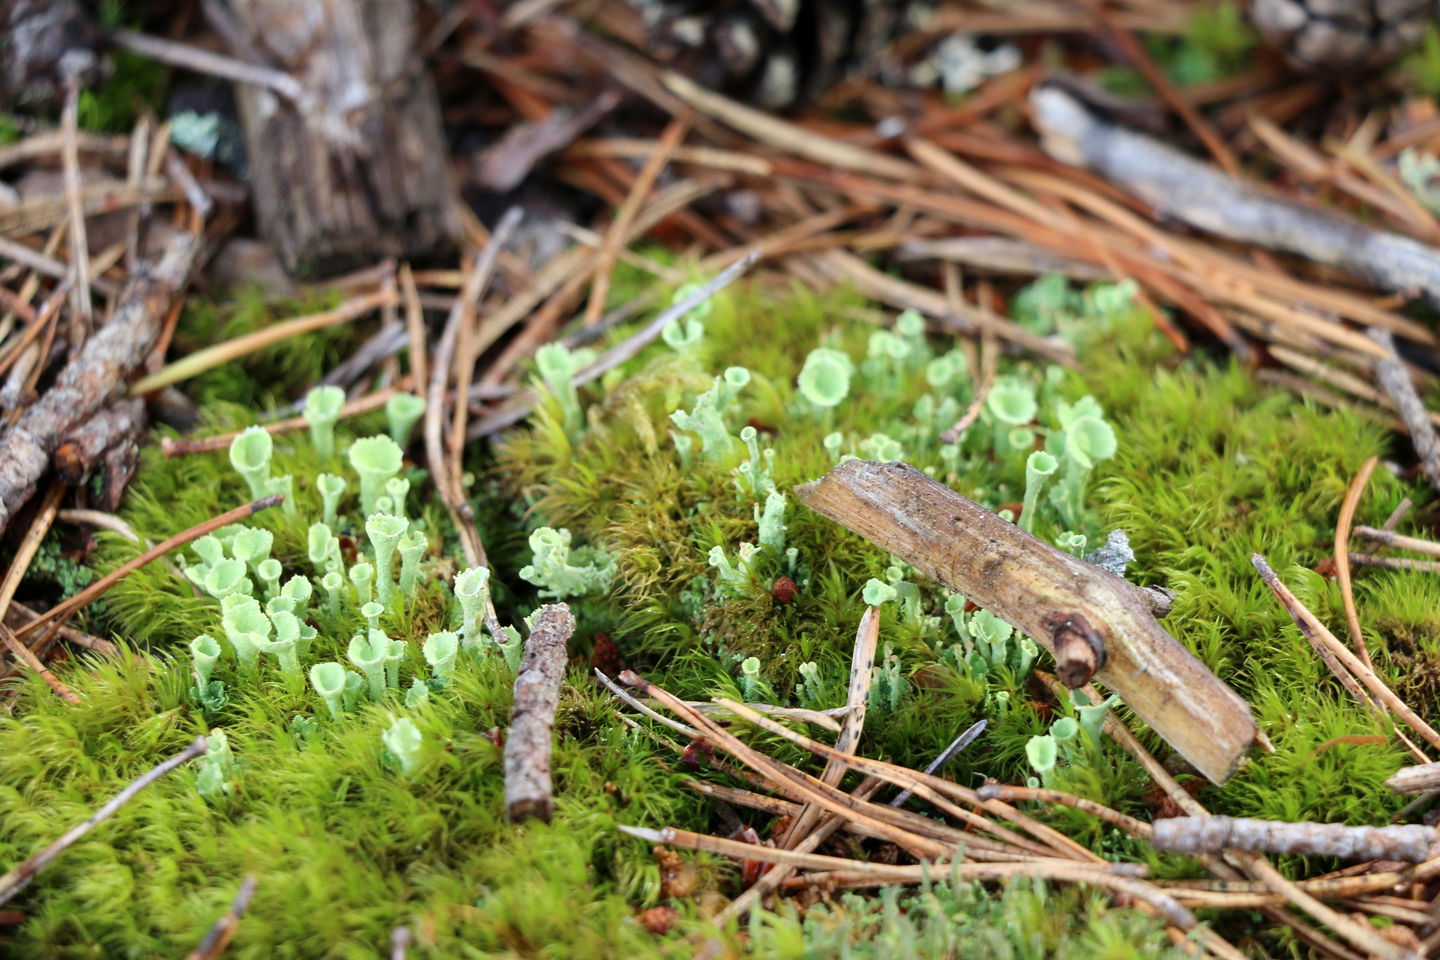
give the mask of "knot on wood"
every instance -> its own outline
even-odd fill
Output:
[[[1046,618],[1045,625],[1051,631],[1052,647],[1057,664],[1056,675],[1070,690],[1084,686],[1106,662],[1106,653],[1102,636],[1090,626],[1085,617],[1077,613],[1066,614],[1055,614]]]

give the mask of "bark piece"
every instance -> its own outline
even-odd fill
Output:
[[[203,241],[190,234],[178,234],[171,239],[159,263],[137,270],[123,291],[112,321],[87,340],[78,355],[62,370],[55,384],[8,429],[0,432],[0,534],[49,466],[53,453],[67,433],[124,392],[128,376],[143,362],[153,347],[174,296],[185,286],[196,264]]]
[[[1377,827],[1315,822],[1290,822],[1218,816],[1159,818],[1152,825],[1152,845],[1158,850],[1186,853],[1217,853],[1229,848],[1263,852],[1335,857],[1350,860],[1393,860],[1419,863],[1429,858],[1437,840],[1434,827],[1419,825]]]
[[[852,460],[841,464],[820,480],[796,487],[799,502],[838,522],[983,607],[1055,653],[1057,636],[1081,629],[1086,641],[1105,655],[1095,675],[1204,775],[1217,784],[1225,782],[1255,739],[1256,729],[1247,703],[1163,629],[1136,587],[1027,533],[905,463]]]
[[[76,486],[84,481],[107,451],[139,436],[146,424],[143,399],[126,397],[119,400],[69,431],[55,452],[54,461],[59,476],[67,485]]]
[[[303,93],[295,102],[262,87],[237,86],[258,217],[263,231],[291,275],[313,278],[365,266],[384,256],[419,258],[442,251],[460,231],[454,213],[456,198],[436,93],[415,55],[412,4],[393,0],[231,0],[230,6],[241,26],[245,48],[232,51],[243,59],[261,55],[294,77]]]
[[[504,751],[504,793],[508,818],[513,822],[536,818],[549,821],[553,808],[552,784],[550,770],[556,709],[567,660],[566,648],[577,624],[566,603],[544,605],[536,616],[532,633],[525,643],[522,661],[514,683],[514,705]]]
[[[1369,337],[1383,348],[1388,356],[1375,361],[1374,368],[1376,380],[1393,402],[1411,438],[1412,445],[1419,459],[1422,472],[1433,489],[1440,490],[1440,439],[1430,421],[1428,413],[1397,351],[1393,334],[1389,331],[1372,327],[1368,332]]]
[[[1365,226],[1348,218],[1280,198],[1224,174],[1209,165],[1156,140],[1102,120],[1068,93],[1052,85],[1039,88],[1030,96],[1034,119],[1046,151],[1058,160],[1094,170],[1128,189],[1163,213],[1205,231],[1231,239],[1294,253],[1351,273],[1380,288],[1403,293],[1421,292],[1432,305],[1440,306],[1440,252],[1411,238]]]
[[[1425,763],[1402,768],[1385,781],[1385,785],[1397,793],[1404,795],[1422,794],[1440,789],[1440,763]]]

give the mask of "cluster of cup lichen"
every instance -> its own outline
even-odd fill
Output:
[[[278,671],[292,694],[302,692],[307,680],[332,722],[366,702],[400,701],[401,671],[413,658],[412,644],[388,635],[384,624],[404,619],[432,543],[418,522],[406,516],[411,483],[401,476],[403,449],[425,405],[418,397],[398,392],[386,404],[391,434],[357,438],[345,453],[358,482],[358,509],[366,545],[347,566],[339,537],[348,485],[341,475],[320,472],[314,481],[322,499],[322,517],[304,527],[310,571],[287,574],[280,560],[272,556],[273,532],[235,523],[197,539],[190,547],[198,560],[183,568],[185,577],[220,604],[219,641],[210,633],[199,634],[190,643],[194,679],[193,700],[210,714],[218,713],[228,701],[223,673],[234,683],[257,683],[262,668]],[[457,574],[453,591],[460,608],[455,629],[430,632],[420,647],[428,676],[414,666],[402,703],[412,709],[446,687],[459,654],[499,649],[513,668],[519,659],[518,634],[486,640],[482,624],[488,593],[489,570],[481,565]],[[273,436],[258,425],[241,432],[230,445],[229,460],[257,498],[281,492],[286,524],[303,525],[291,476],[271,477]],[[337,387],[319,387],[307,395],[304,414],[318,458],[327,463],[334,459],[334,430],[345,396]],[[420,761],[422,734],[408,716],[397,716],[383,735],[386,760],[408,775]],[[211,729],[212,748],[197,783],[203,795],[229,793],[235,761],[223,728]],[[322,631],[332,637],[354,630],[345,652],[353,670],[336,660],[311,661],[311,646]],[[291,723],[302,740],[318,729],[318,718],[297,713]]]
[[[1005,362],[992,383],[983,383],[973,349],[943,345],[920,314],[906,310],[877,330],[812,316],[773,337],[737,339],[733,313],[754,307],[722,297],[662,331],[665,344],[583,394],[569,380],[590,358],[551,344],[537,358],[536,384],[543,398],[533,427],[503,441],[498,466],[504,497],[524,508],[533,558],[519,576],[577,601],[583,624],[612,631],[622,645],[675,678],[693,696],[716,692],[813,708],[840,706],[848,676],[848,633],[863,605],[883,605],[882,647],[871,693],[872,710],[898,717],[924,708],[914,674],[940,666],[1002,711],[1038,657],[1039,647],[987,611],[966,612],[965,598],[948,594],[910,568],[797,506],[787,490],[848,458],[903,459],[1071,552],[1083,554],[1098,532],[1086,496],[1094,468],[1117,451],[1116,435],[1095,398],[1076,394],[1064,369]],[[1121,285],[1095,291],[1105,312],[1128,311],[1131,290]],[[776,581],[784,576],[795,586],[794,603],[777,601]],[[557,548],[584,559],[561,569],[552,560]],[[954,440],[941,437],[961,419],[970,423]],[[547,558],[558,572],[546,582],[538,574]]]

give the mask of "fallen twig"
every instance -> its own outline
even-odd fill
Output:
[[[1440,561],[1425,561],[1408,558],[1377,556],[1372,554],[1351,552],[1348,556],[1349,562],[1356,566],[1370,567],[1394,570],[1403,570],[1434,573],[1440,571]]]
[[[1120,696],[1144,720],[1212,781],[1223,783],[1255,740],[1256,729],[1247,704],[1163,629],[1133,586],[1034,537],[906,464],[852,460],[841,464],[820,480],[796,487],[796,497],[805,505],[841,523],[980,605],[1050,649],[1062,666],[1073,663],[1078,687],[1089,679],[1082,667],[1086,661],[1098,664],[1097,677]]]
[[[139,777],[117,794],[90,817],[67,832],[0,878],[0,906],[9,901],[61,853],[113,815],[139,792],[165,774],[194,758],[204,755],[208,748],[205,737],[197,737],[184,750],[159,764]]]
[[[1378,827],[1308,822],[1290,822],[1218,816],[1159,818],[1151,824],[1150,841],[1157,850],[1186,853],[1218,853],[1228,848],[1256,851],[1335,857],[1352,860],[1395,860],[1418,863],[1438,854],[1435,828],[1422,825],[1409,825]]]
[[[224,951],[233,937],[258,885],[258,881],[255,875],[251,874],[246,876],[227,910],[212,926],[198,945],[186,956],[185,960],[216,960]]]
[[[284,498],[282,494],[275,494],[234,508],[175,535],[147,550],[139,556],[127,562],[78,593],[41,614],[17,631],[17,635],[26,635],[53,621],[57,626],[62,625],[81,608],[103,594],[117,582],[136,570],[175,549],[228,524],[240,521],[260,511],[280,504]]]
[[[1414,765],[1402,768],[1386,780],[1384,784],[1397,793],[1404,795],[1419,794],[1440,789],[1440,763],[1431,762]]]
[[[185,286],[196,263],[201,245],[199,238],[179,232],[171,240],[160,262],[151,269],[140,271],[125,287],[111,322],[89,339],[76,357],[67,364],[53,387],[23,413],[14,425],[0,433],[0,532],[4,531],[13,513],[23,504],[50,463],[50,456],[67,432],[123,391],[125,378],[144,361],[174,296]]]
[[[1423,473],[1433,489],[1440,490],[1440,439],[1431,423],[1428,413],[1396,351],[1394,336],[1390,331],[1372,327],[1367,334],[1385,351],[1386,357],[1376,360],[1374,365],[1376,380],[1393,402],[1409,434]]]
[[[504,750],[504,792],[507,816],[513,823],[535,818],[549,821],[553,807],[550,761],[553,748],[555,715],[566,663],[567,643],[575,628],[575,620],[566,603],[544,605],[537,613],[531,635],[525,642],[523,658],[514,683],[514,704]]]
[[[1302,255],[1321,263],[1337,266],[1385,289],[1402,292],[1419,289],[1434,304],[1440,305],[1440,255],[1424,244],[1398,234],[1376,230],[1342,216],[1278,198],[1232,178],[1161,142],[1099,119],[1070,94],[1054,85],[1036,88],[1029,99],[1045,150],[1061,161],[1095,170],[1129,189],[1161,211],[1216,235]]]
[[[138,440],[145,428],[147,421],[144,403],[140,398],[122,397],[67,433],[55,451],[54,462],[58,476],[67,486],[78,486],[88,477],[105,453],[119,444]]]
[[[1354,536],[1385,546],[1433,556],[1440,557],[1440,542],[1396,534],[1392,529],[1371,527],[1363,525],[1356,525],[1353,530]]]

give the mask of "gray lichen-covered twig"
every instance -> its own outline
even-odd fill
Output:
[[[1255,740],[1256,728],[1247,703],[1159,625],[1135,586],[1042,541],[904,463],[851,460],[837,466],[822,479],[796,488],[796,498],[965,596],[1063,657],[1079,641],[1098,656],[1096,678],[1121,696],[1127,705],[1211,781],[1223,783]],[[1084,666],[1061,661],[1061,670]]]
[[[170,241],[160,261],[149,269],[139,270],[124,289],[112,320],[86,342],[79,353],[61,372],[55,384],[8,429],[0,433],[0,532],[4,531],[15,511],[27,500],[50,464],[52,455],[67,433],[124,392],[127,378],[150,353],[174,296],[185,286],[197,262],[202,243],[198,237],[178,232]]]
[[[1368,332],[1369,337],[1385,350],[1387,357],[1375,361],[1374,367],[1376,379],[1381,387],[1394,403],[1411,439],[1412,445],[1419,459],[1421,469],[1433,489],[1440,490],[1440,440],[1429,418],[1429,414],[1397,352],[1393,335],[1390,331],[1372,327]]]
[[[1229,848],[1263,852],[1335,857],[1350,860],[1395,860],[1420,863],[1431,856],[1436,844],[1436,832],[1433,827],[1418,825],[1377,827],[1315,822],[1290,822],[1219,816],[1159,818],[1152,823],[1151,843],[1158,850],[1185,853],[1217,853]]]
[[[1217,235],[1299,255],[1347,271],[1383,289],[1405,293],[1421,292],[1434,305],[1440,306],[1440,252],[1408,237],[1366,226],[1348,218],[1280,198],[1228,176],[1209,165],[1152,138],[1101,119],[1069,93],[1052,84],[1035,89],[1029,102],[1046,151],[1063,162],[1086,167],[1114,180],[1165,214]]]
[[[7,902],[37,876],[40,871],[64,851],[114,814],[144,788],[177,767],[207,752],[208,746],[205,737],[196,737],[186,748],[140,776],[117,794],[90,817],[14,868],[0,878],[0,906]]]
[[[525,642],[523,657],[514,684],[514,705],[504,750],[504,793],[507,815],[513,823],[536,817],[548,821],[553,809],[552,783],[550,770],[556,710],[567,658],[567,642],[575,630],[576,622],[567,604],[544,605],[536,615],[531,635]]]
[[[1404,795],[1422,794],[1440,789],[1440,763],[1425,763],[1402,768],[1385,781],[1385,785],[1397,793]]]

